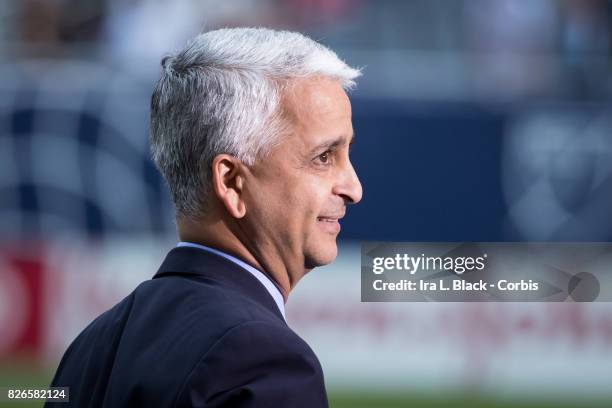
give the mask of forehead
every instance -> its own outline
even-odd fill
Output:
[[[303,144],[309,145],[323,142],[327,139],[342,136],[350,137],[352,133],[351,114],[351,106],[348,97],[339,82],[330,78],[316,77],[291,81],[283,95],[282,107],[284,118],[288,120],[293,130],[292,134],[300,139]]]

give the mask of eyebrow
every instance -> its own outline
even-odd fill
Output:
[[[340,136],[338,138],[324,142],[314,147],[310,152],[314,153],[318,151],[332,149],[336,147],[341,146],[346,144],[346,137]],[[350,147],[355,141],[355,136],[354,132],[350,135],[350,139],[348,143]]]

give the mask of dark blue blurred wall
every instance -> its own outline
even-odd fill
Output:
[[[427,241],[497,241],[503,239],[502,222],[506,211],[501,188],[500,160],[504,115],[469,104],[444,104],[354,100],[353,104],[356,141],[352,153],[353,162],[363,186],[364,194],[362,202],[349,210],[343,226],[343,237],[364,240]]]

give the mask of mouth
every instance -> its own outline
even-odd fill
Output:
[[[337,216],[321,216],[317,217],[317,224],[327,232],[331,234],[338,234],[341,228],[339,221],[344,215],[339,215]]]

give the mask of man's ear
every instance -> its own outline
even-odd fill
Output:
[[[231,216],[235,218],[242,218],[246,213],[246,207],[243,198],[244,175],[241,161],[235,157],[227,154],[219,154],[213,159],[211,171],[211,178],[213,190],[215,194]]]

